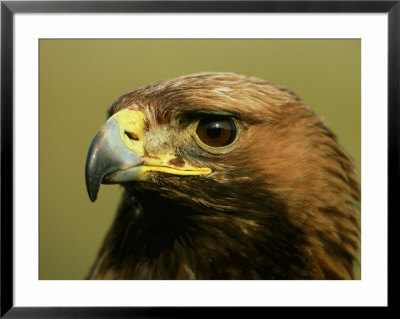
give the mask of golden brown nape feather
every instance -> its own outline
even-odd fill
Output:
[[[185,76],[153,84],[124,95],[113,104],[110,110],[111,115],[125,108],[135,108],[144,111],[147,117],[146,128],[149,134],[158,135],[157,141],[163,140],[159,135],[166,126],[175,132],[167,136],[174,145],[177,154],[194,165],[210,167],[214,172],[208,176],[173,176],[166,174],[154,174],[148,182],[125,184],[126,192],[118,214],[91,273],[91,279],[353,279],[353,263],[357,256],[360,231],[358,209],[360,194],[358,179],[353,163],[334,135],[319,117],[293,93],[281,86],[256,78],[226,73],[206,73]],[[185,126],[173,126],[182,117],[206,112],[225,112],[237,118],[241,128],[239,141],[228,153],[210,154],[199,149],[193,144],[183,146],[178,138]],[[148,155],[153,153],[161,147],[148,143]],[[162,207],[168,214],[156,213]]]

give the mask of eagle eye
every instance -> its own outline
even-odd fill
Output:
[[[196,132],[201,142],[211,147],[222,147],[230,145],[234,141],[237,134],[237,127],[236,123],[232,118],[225,116],[212,115],[208,115],[200,120],[198,124]]]

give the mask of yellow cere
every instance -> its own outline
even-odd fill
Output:
[[[139,180],[145,180],[148,173],[154,171],[162,172],[177,175],[207,175],[212,173],[212,169],[205,167],[201,168],[192,166],[183,159],[177,162],[173,162],[177,159],[175,155],[167,153],[165,154],[158,154],[155,156],[147,156],[144,147],[144,132],[145,114],[141,111],[129,109],[124,109],[113,115],[109,120],[115,120],[118,124],[121,138],[127,148],[133,151],[144,159],[144,163],[141,166],[136,178]],[[126,133],[127,132],[136,138],[135,139],[129,138]]]
[[[113,120],[117,121],[119,127],[120,133],[121,138],[126,146],[140,156],[144,156],[145,153],[143,143],[144,133],[145,117],[144,112],[130,109],[125,109],[118,112],[112,116],[109,120]],[[132,140],[127,136],[125,132],[127,132],[137,137],[138,140]]]

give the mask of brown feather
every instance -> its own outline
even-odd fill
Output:
[[[256,78],[227,73],[206,73],[185,76],[152,84],[122,96],[110,107],[109,116],[125,108],[136,108],[144,111],[147,116],[147,133],[158,137],[147,144],[146,153],[153,155],[167,147],[174,150],[179,160],[184,159],[195,165],[211,167],[214,173],[207,177],[153,174],[150,181],[125,184],[125,192],[115,220],[105,240],[95,264],[88,278],[95,279],[354,279],[353,266],[359,248],[360,228],[358,211],[360,196],[358,177],[352,161],[335,136],[318,116],[293,93],[279,85]],[[227,154],[202,154],[189,142],[184,142],[181,131],[185,128],[179,119],[186,115],[202,111],[227,111],[237,115],[243,127],[238,145]]]

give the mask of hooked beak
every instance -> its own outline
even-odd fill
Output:
[[[125,109],[115,114],[99,129],[91,143],[87,156],[85,172],[86,184],[89,197],[93,203],[96,199],[101,183],[106,184],[114,184],[132,181],[145,180],[148,172],[155,171],[178,175],[206,175],[212,172],[210,168],[200,168],[192,166],[184,160],[168,153],[147,157],[144,146],[144,116],[143,112],[129,109]]]
[[[132,169],[131,175],[135,175],[136,172],[140,164],[143,163],[143,159],[134,152],[125,147],[119,135],[118,123],[114,120],[110,120],[103,125],[98,131],[90,145],[87,157],[85,173],[87,189],[91,201],[95,201],[100,187],[100,183],[108,181],[104,178],[112,173]],[[126,171],[125,176],[126,178],[129,174]]]

